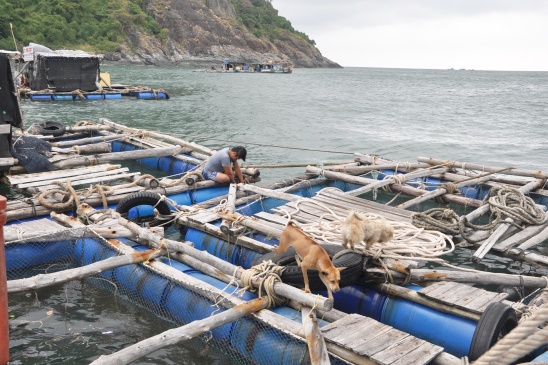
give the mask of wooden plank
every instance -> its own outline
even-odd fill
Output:
[[[424,295],[428,297],[435,298],[435,297],[444,293],[454,288],[460,284],[456,282],[438,282],[434,284],[420,290],[417,292],[421,295]]]
[[[401,341],[404,341],[407,337],[411,337],[411,335],[393,328],[372,339],[354,348],[354,352],[363,355],[371,357],[375,360],[375,354],[380,352],[390,346]]]
[[[362,344],[366,340],[373,334],[384,331],[390,331],[391,327],[382,323],[369,318],[371,320],[362,326],[355,326],[359,331],[350,332],[344,337],[337,342],[344,347],[352,350],[354,348]],[[351,328],[354,329],[354,327]]]
[[[511,247],[521,244],[529,239],[534,237],[540,233],[545,229],[548,228],[548,223],[540,225],[529,226],[506,239],[496,243],[493,249],[499,251],[503,251]],[[548,217],[548,213],[544,213],[547,215]]]
[[[81,168],[77,168],[64,170],[50,171],[38,173],[34,173],[21,175],[11,175],[7,176],[7,177],[11,185],[16,185],[33,181],[50,180],[54,178],[60,178],[72,176],[78,176],[84,172],[94,172],[105,171],[111,169],[116,169],[121,167],[121,165],[103,164],[102,165],[98,165]]]
[[[280,215],[272,214],[265,212],[259,212],[254,215],[254,216],[266,221],[268,221],[284,226],[287,224],[288,220],[287,218]]]
[[[329,339],[330,341],[342,344],[346,338],[356,332],[361,333],[368,333],[368,327],[373,325],[378,322],[370,318],[359,315],[356,315],[351,323],[346,323],[347,321],[342,322],[337,324],[337,328],[329,330],[329,332],[324,332],[324,338]],[[345,319],[349,316],[347,316],[342,319]],[[335,322],[343,321],[341,320],[339,320]]]
[[[129,173],[113,175],[84,180],[81,180],[73,182],[71,180],[71,185],[74,186],[97,183],[99,182],[108,181],[126,178],[135,176],[140,175],[140,171],[135,173]],[[53,189],[59,188],[58,185],[47,185],[45,186],[41,186],[35,189],[41,192]]]
[[[391,364],[396,361],[404,358],[407,354],[412,352],[421,346],[425,341],[411,336],[404,340],[394,344],[375,354],[373,357],[375,360],[384,364]]]
[[[460,298],[466,296],[467,294],[477,290],[473,286],[464,284],[461,284],[453,289],[453,290],[448,291],[436,297],[436,300],[452,304],[453,303]]]
[[[128,167],[98,172],[88,173],[82,173],[77,176],[66,178],[58,178],[58,177],[48,180],[44,180],[25,183],[20,183],[16,184],[17,188],[23,189],[30,187],[35,187],[47,185],[51,185],[56,181],[62,181],[71,180],[71,184],[75,186],[77,181],[98,177],[120,174],[129,171]]]
[[[374,210],[380,209],[392,214],[404,217],[410,218],[414,212],[390,206],[373,201],[355,197],[353,197],[331,190],[324,191],[325,189],[319,192],[317,196],[324,196],[336,199],[342,202],[347,202],[353,205],[362,206]]]
[[[194,214],[188,216],[187,219],[191,221],[203,224],[209,223],[217,220],[221,217],[216,213],[209,211],[205,211],[207,212],[201,212]]]
[[[490,301],[485,303],[484,305],[477,307],[477,310],[483,312],[486,308],[487,306],[493,302],[499,302],[505,299],[508,295],[507,293],[493,293],[496,294]]]
[[[454,305],[461,307],[465,307],[465,305],[469,303],[475,299],[480,295],[483,295],[483,289],[479,288],[474,288],[475,290],[468,293],[460,298],[454,302]]]
[[[412,364],[416,365],[423,364],[428,364],[438,355],[443,352],[443,348],[439,346],[423,341],[418,347],[411,351],[392,363],[394,365],[407,365]]]
[[[470,302],[464,305],[464,307],[470,310],[474,311],[478,313],[483,313],[480,309],[488,304],[496,297],[498,293],[485,292],[480,295]]]

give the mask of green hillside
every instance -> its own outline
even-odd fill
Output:
[[[144,8],[145,1],[137,0],[87,0],[83,1],[73,0],[0,0],[0,49],[14,50],[15,46],[10,28],[11,23],[19,51],[30,42],[39,43],[54,49],[80,49],[91,52],[112,52],[119,45],[126,42],[128,33],[132,29],[138,29],[163,41],[167,38],[168,30],[162,28]],[[295,31],[288,20],[280,16],[268,0],[230,0],[235,8],[238,21],[257,37],[272,41],[279,38],[285,32],[291,32],[306,40],[309,44],[316,44],[303,33]]]

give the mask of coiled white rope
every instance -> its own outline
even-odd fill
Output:
[[[363,249],[365,253],[376,258],[408,259],[446,263],[439,256],[454,252],[455,246],[450,237],[440,232],[418,228],[409,223],[405,223],[393,221],[387,221],[394,229],[394,237],[388,242],[373,245],[372,250],[366,251],[363,245]],[[324,212],[316,222],[298,224],[302,230],[315,240],[338,245],[341,241],[341,225],[345,218],[335,213],[331,208],[320,202],[306,198],[295,201],[296,212],[289,212],[286,207],[280,207],[278,210],[286,215],[289,220],[301,210],[300,205],[304,203],[315,205]],[[371,213],[361,212],[368,218],[372,220],[382,220],[381,216]],[[326,188],[321,191],[333,189],[340,190],[335,188]]]

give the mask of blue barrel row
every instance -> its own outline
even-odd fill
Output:
[[[145,302],[147,308],[161,308],[161,313],[167,313],[168,319],[180,323],[186,323],[205,318],[222,311],[205,298],[139,265],[129,265],[103,272],[99,274],[106,279],[115,282],[119,288],[123,288],[134,302],[136,298]],[[248,358],[258,363],[285,364],[302,363],[308,356],[308,350],[306,344],[291,337],[251,318],[245,317],[231,323],[226,324],[211,331],[216,340],[229,345]],[[75,255],[82,260],[82,265],[87,265],[117,254],[112,250],[105,250],[105,246],[92,239],[86,239],[78,242],[75,248]],[[234,292],[237,288],[220,281],[177,261],[162,258],[161,261],[186,274],[211,285],[228,293]],[[279,307],[270,310],[300,324],[301,320],[301,314],[289,307]],[[255,293],[245,292],[241,298],[247,301],[256,298]],[[149,248],[135,244],[133,248],[139,251],[144,251]],[[320,326],[325,326],[327,322],[320,320]],[[338,363],[339,359],[333,359],[334,363]]]

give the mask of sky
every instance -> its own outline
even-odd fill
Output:
[[[279,15],[288,19],[296,30],[306,33],[316,44],[323,56],[346,67],[374,67],[397,68],[501,70],[522,71],[548,71],[548,0],[272,0],[272,5],[279,11]]]

